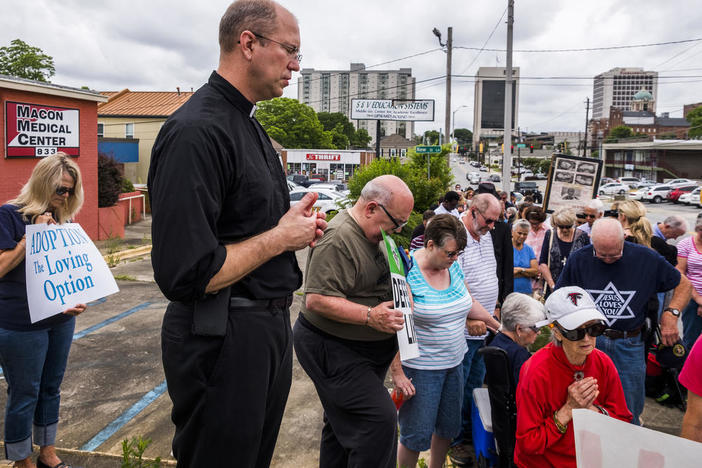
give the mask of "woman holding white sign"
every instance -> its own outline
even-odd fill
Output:
[[[467,232],[461,221],[449,214],[441,214],[431,219],[427,225],[424,236],[424,248],[412,252],[413,264],[406,277],[412,291],[414,322],[421,356],[399,363],[399,354],[391,366],[393,383],[407,401],[399,409],[400,440],[398,446],[398,465],[404,467],[415,467],[420,452],[431,448],[430,467],[442,466],[451,441],[460,433],[464,382],[462,361],[467,348],[464,331],[469,313],[469,331],[473,334],[484,335],[486,324],[496,329],[500,325],[483,307],[476,307],[464,282],[463,270],[456,260],[466,246]]]
[[[31,324],[26,289],[25,257],[26,247],[25,230],[27,225],[40,223],[61,224],[72,218],[82,206],[83,194],[80,169],[65,153],[57,153],[40,160],[17,198],[0,207],[0,321],[0,362],[8,387],[5,424],[5,457],[15,462],[15,467],[68,467],[57,456],[54,448],[58,422],[61,384],[67,361],[75,325],[75,316],[86,310],[85,304],[79,304],[59,314]],[[40,446],[40,453],[35,465],[32,459],[32,442]]]

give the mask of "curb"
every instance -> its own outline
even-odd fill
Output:
[[[69,449],[56,447],[58,457],[75,466],[83,466],[87,468],[111,468],[120,465],[123,459],[122,455],[102,452],[90,451],[84,451],[76,449]],[[170,459],[162,459],[159,466],[164,467],[173,467],[177,466],[177,461]],[[0,463],[0,467],[4,468],[13,466],[11,461],[3,459]],[[148,462],[152,462],[156,459],[143,457],[141,461]],[[35,449],[34,453],[38,455],[38,450],[37,446],[33,446]]]
[[[120,251],[110,254],[103,255],[104,260],[108,263],[113,262],[119,263],[123,260],[125,260],[146,255],[150,253],[152,249],[152,245],[145,245],[137,248]]]

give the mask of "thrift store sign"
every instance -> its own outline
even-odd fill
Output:
[[[5,135],[6,157],[43,157],[61,151],[73,156],[79,156],[79,110],[25,103],[7,101],[5,110],[6,122]]]
[[[34,224],[26,226],[26,282],[31,321],[33,323],[62,312],[81,303],[86,303],[118,292],[118,287],[102,256],[80,225],[76,223],[68,223],[60,225]]]
[[[409,295],[409,291],[405,276],[404,267],[396,246],[392,238],[388,236],[381,230],[388,256],[388,260],[390,271],[393,295],[394,309],[401,311],[404,317],[404,327],[396,333],[397,337],[401,360],[404,361],[418,357],[420,356],[418,345],[416,332],[414,327],[413,314]]]

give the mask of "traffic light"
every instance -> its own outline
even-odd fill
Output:
[[[530,153],[533,153],[534,151],[534,146],[532,143],[530,146]]]
[[[512,144],[510,147],[512,152],[513,152],[514,148],[514,147]]]

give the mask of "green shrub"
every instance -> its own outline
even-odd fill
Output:
[[[122,178],[121,183],[121,192],[124,193],[134,192],[135,191],[135,187],[134,186],[130,180],[125,178]]]

